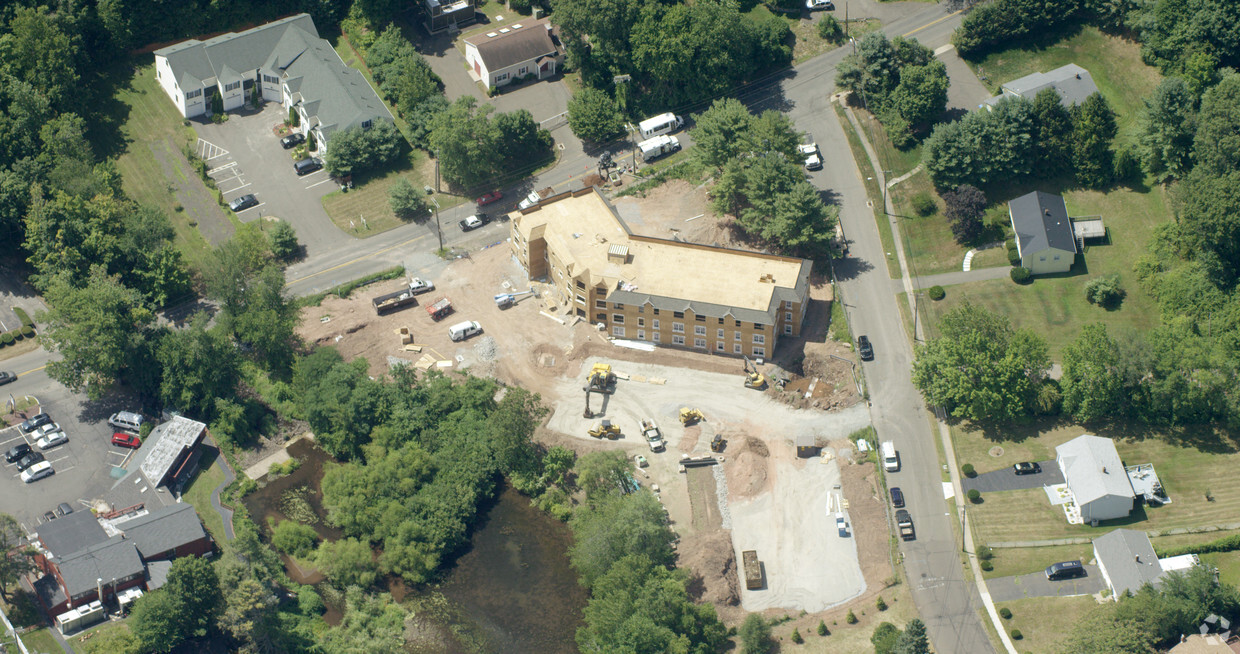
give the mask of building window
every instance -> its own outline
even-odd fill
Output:
[[[645,323],[644,318],[639,317],[637,320],[637,326],[640,327],[644,327]]]
[[[755,331],[765,331],[765,329],[766,325],[758,323],[754,323],[754,327]]]
[[[202,89],[198,89],[196,90],[190,91],[185,94],[186,100],[195,98],[200,97],[203,93]]]
[[[508,79],[509,75],[510,74],[506,73],[494,76],[494,82],[499,82],[504,81]]]
[[[765,336],[762,334],[754,334],[752,342],[756,345],[765,345]]]
[[[660,329],[660,323],[659,319],[653,319],[652,322],[652,327],[655,331],[656,330]]]
[[[624,314],[613,314],[612,319],[613,319],[613,323],[618,324],[624,324]]]
[[[1054,261],[1056,261],[1060,260],[1060,256],[1058,255],[1054,255],[1053,258]]]
[[[699,322],[705,322],[705,318],[707,318],[703,315],[699,314],[695,316],[695,320]]]
[[[716,351],[720,352],[724,352],[725,350],[725,346],[723,342],[717,340],[716,345]]]
[[[660,310],[657,308],[653,308],[653,314],[657,316],[658,315],[660,315]]]
[[[673,323],[673,333],[684,333],[684,323]]]
[[[793,307],[793,302],[790,300],[786,300],[784,304],[786,309],[791,310]]]
[[[645,305],[639,305],[637,308],[638,313],[644,313],[645,311]]]
[[[1044,262],[1046,261],[1046,257],[1044,256],[1040,256],[1039,259],[1040,262]]]
[[[622,326],[613,326],[613,335],[617,337],[625,337],[625,328]]]
[[[738,355],[742,354],[742,345],[738,343],[734,345],[734,354]]]
[[[640,340],[644,341],[645,339],[645,334],[644,330],[639,329],[637,332],[637,339]]]
[[[717,319],[717,324],[721,325],[724,324],[724,319],[721,317]]]
[[[673,315],[674,315],[675,318],[679,318],[683,319],[685,316],[684,312],[680,311],[675,311]]]
[[[623,310],[625,306],[621,303],[615,303],[614,305],[614,309],[617,310]]]
[[[706,336],[706,328],[703,326],[695,326],[695,335],[702,336]]]
[[[654,342],[661,342],[660,337],[660,333],[656,331],[652,333],[652,338],[650,339]]]
[[[596,322],[597,322],[601,323],[606,321],[606,314],[604,313],[597,313],[595,318]]]
[[[702,338],[695,338],[694,343],[694,348],[705,349],[706,347],[706,340]]]
[[[722,341],[725,337],[725,333],[723,329],[721,328],[720,328],[718,329],[717,330],[717,334],[716,338]]]
[[[741,326],[741,322],[740,320],[736,320],[735,323],[735,327],[740,328]]]
[[[601,300],[596,300],[596,305],[595,303],[596,308],[603,309],[607,308],[606,307],[606,303],[605,301],[600,299]]]
[[[790,312],[785,312],[785,320],[791,321],[793,318],[793,314]]]
[[[518,72],[517,74],[520,76],[526,75],[528,71],[528,67],[521,67]]]
[[[581,304],[586,304],[586,299],[581,295],[576,295],[576,301]]]
[[[361,125],[363,129],[369,129],[373,124],[373,120],[368,119],[368,120],[363,121]]]
[[[765,357],[765,349],[762,347],[753,347],[753,357]]]
[[[787,323],[784,327],[784,335],[788,335],[792,334],[792,325]]]
[[[235,90],[241,87],[241,82],[234,82],[225,85],[225,90],[226,92]]]
[[[742,334],[740,331],[736,331],[735,333],[734,331],[734,341],[739,342],[742,340]]]
[[[685,341],[684,336],[680,335],[673,335],[672,340],[673,345],[684,345]]]
[[[575,283],[577,288],[581,290],[585,290],[585,284],[580,280],[576,280]]]
[[[265,83],[272,84],[278,84],[278,77],[264,74],[262,78]]]

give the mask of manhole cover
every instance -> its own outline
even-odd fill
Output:
[[[992,457],[996,458],[1001,457],[1004,453],[1004,449],[999,446],[995,446],[990,449],[988,453]]]

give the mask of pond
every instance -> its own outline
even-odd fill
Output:
[[[481,508],[470,542],[441,581],[435,586],[406,588],[398,577],[385,581],[394,598],[410,606],[418,617],[410,632],[415,635],[413,651],[469,654],[473,652],[534,652],[552,654],[577,652],[574,637],[587,598],[567,560],[567,549],[571,540],[568,527],[530,505],[528,498],[505,486],[491,504]],[[253,519],[266,531],[267,519],[295,519],[312,525],[322,539],[339,539],[343,534],[325,523],[320,483],[324,464],[332,458],[306,439],[289,446],[289,454],[302,462],[295,472],[272,482],[247,496],[244,501]],[[283,556],[290,577],[299,583],[316,584],[324,582],[320,573]],[[325,619],[335,624],[340,620],[339,607],[330,607]]]

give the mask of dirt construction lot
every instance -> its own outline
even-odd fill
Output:
[[[679,537],[680,565],[695,574],[694,595],[715,604],[729,622],[744,617],[740,607],[821,611],[879,587],[890,576],[884,503],[875,500],[872,464],[853,465],[847,435],[869,424],[869,410],[856,394],[848,362],[826,354],[852,358],[846,346],[825,339],[829,302],[812,301],[802,338],[781,340],[778,372],[768,363],[762,371],[789,377],[786,389],[750,390],[742,385],[742,362],[734,358],[663,348],[650,352],[616,346],[605,335],[567,315],[567,308],[545,299],[544,286],[529,282],[504,242],[451,263],[436,280],[436,290],[419,296],[417,305],[377,317],[370,299],[399,289],[405,281],[393,280],[358,289],[348,300],[329,296],[320,306],[304,308],[300,335],[309,342],[335,346],[346,359],[366,357],[372,376],[384,375],[391,364],[404,363],[425,370],[466,371],[537,391],[552,411],[536,437],[547,444],[563,444],[580,453],[601,449],[622,449],[630,458],[643,453],[650,465],[636,473],[639,482],[657,492]],[[665,198],[626,203],[626,219],[646,212],[634,231],[667,237],[667,223],[694,217],[698,205],[679,208],[676,217],[656,208]],[[596,418],[583,418],[585,372],[596,361],[610,363],[621,378],[613,395],[590,398]],[[766,571],[764,588],[748,592],[737,572],[737,556],[745,549],[757,549]],[[681,455],[710,456],[709,446],[716,433],[727,441],[720,465],[678,472]],[[797,459],[792,442],[800,434],[813,434],[819,446],[844,453],[823,464],[819,458]],[[638,423],[643,418],[655,419],[668,442],[667,451],[653,454],[640,438]],[[838,537],[833,516],[826,516],[828,497],[846,500],[850,537]],[[450,342],[447,326],[466,320],[479,321],[484,332],[461,343]],[[585,433],[600,418],[611,420],[623,430],[619,440],[596,440]],[[443,296],[451,299],[455,312],[435,322],[423,308]],[[707,218],[689,223],[705,239],[719,238],[727,232]],[[684,406],[701,409],[707,420],[687,428],[679,424],[678,411]],[[506,311],[495,306],[494,294],[534,289]],[[831,287],[819,280],[810,296],[818,301]]]

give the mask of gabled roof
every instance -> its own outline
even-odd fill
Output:
[[[150,558],[199,540],[205,538],[206,534],[192,504],[185,502],[156,510],[148,514],[119,523],[114,526],[122,531],[125,538],[133,544],[144,558]]]
[[[1019,251],[1022,256],[1028,256],[1049,248],[1053,248],[1073,253],[1077,252],[1076,241],[1063,197],[1039,191],[1035,191],[1012,200],[1008,203],[1012,224],[1019,243]]]
[[[1100,565],[1104,567],[1114,592],[1120,594],[1127,590],[1136,593],[1144,583],[1155,583],[1164,573],[1147,534],[1140,531],[1124,529],[1117,529],[1094,540],[1093,545]]]
[[[212,81],[226,68],[232,71],[252,71],[262,66],[273,45],[290,28],[318,37],[312,18],[306,13],[268,23],[239,33],[231,32],[214,37],[206,41],[191,39],[157,50],[155,54],[166,58],[175,75],[182,91],[198,89]]]
[[[56,558],[63,557],[84,549],[103,541],[108,537],[105,531],[91,511],[76,511],[68,515],[48,522],[40,526],[37,532],[38,538],[46,549]]]
[[[485,32],[465,39],[466,44],[474,45],[488,70],[494,72],[523,62],[530,61],[542,56],[557,53],[557,48],[548,29],[547,18],[528,22],[523,21],[514,25]]]
[[[1069,64],[1062,67],[1045,73],[1037,72],[1002,85],[1003,94],[988,99],[985,103],[994,106],[1002,97],[1016,95],[1032,101],[1041,90],[1052,87],[1060,97],[1062,105],[1070,107],[1074,104],[1080,104],[1098,90],[1089,72],[1076,64]]]
[[[1055,448],[1067,483],[1079,506],[1106,496],[1118,496],[1133,498],[1134,494],[1129,478],[1111,439],[1085,434]]]
[[[65,590],[70,598],[97,587],[100,578],[104,584],[144,572],[143,563],[132,543],[128,543],[119,535],[73,553],[57,561],[57,568],[64,582]]]

